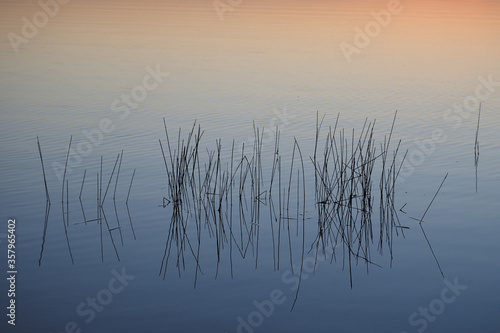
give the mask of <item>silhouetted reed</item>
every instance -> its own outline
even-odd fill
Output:
[[[106,187],[103,192],[103,156],[101,156],[100,163],[100,171],[96,175],[96,218],[88,218],[84,208],[83,198],[87,172],[86,168],[82,177],[78,199],[83,217],[83,221],[73,222],[72,225],[86,225],[90,222],[97,222],[99,227],[101,254],[101,261],[104,261],[104,250],[103,227],[105,225],[115,252],[117,259],[120,260],[112,232],[116,230],[120,231],[120,236],[123,246],[122,227],[118,215],[118,211],[116,203],[116,196],[118,181],[123,155],[123,151],[117,156]],[[68,162],[71,149],[72,138],[71,136],[66,155],[66,160],[62,180],[61,200],[62,214],[62,218],[65,236],[72,264],[74,264],[72,251],[69,240],[68,229],[70,225],[69,220],[70,205],[69,180],[66,179]],[[46,197],[46,209],[42,240],[42,246],[40,254],[39,265],[41,264],[45,242],[50,211],[50,200],[48,187],[40,143],[37,136],[37,141],[42,167]],[[113,193],[113,202],[117,224],[117,226],[111,226],[106,215],[104,207],[105,199],[115,175],[115,187]],[[135,173],[134,169],[128,190],[126,203],[128,217],[134,238],[136,238],[129,209],[128,202]],[[115,174],[115,171],[118,164],[118,170]]]
[[[71,135],[70,140],[67,152],[66,159],[63,176],[62,183],[62,190],[61,194],[62,200],[61,198],[62,213],[64,229],[67,243],[68,249],[72,263],[74,265],[74,261],[72,253],[68,235],[67,230],[67,224],[65,223],[69,223],[69,210],[67,207],[67,222],[65,221],[64,200],[64,191],[65,185],[66,183],[67,186],[67,182],[65,183],[65,181],[69,156],[72,142],[72,137]]]
[[[427,213],[432,205],[437,196],[441,189],[448,175],[448,172],[444,177],[434,196],[433,197],[425,211],[420,219],[416,219],[419,221],[419,225],[433,256],[441,274],[444,279],[445,276],[442,270],[436,255],[434,251],[422,225],[422,222],[424,222],[424,218]]]
[[[474,156],[475,176],[475,184],[476,194],[478,191],[478,172],[479,152],[479,139],[478,141],[479,135],[480,118],[481,112],[481,102],[479,107],[478,114],[478,118],[476,131],[475,135],[474,152]]]
[[[42,169],[44,183],[46,196],[46,204],[44,222],[41,251],[39,258],[39,266],[41,265],[43,253],[45,242],[48,224],[50,209],[51,205],[48,187],[46,177],[42,152],[38,136],[37,137],[37,143]]]
[[[235,248],[244,259],[250,250],[258,265],[262,205],[268,205],[273,254],[273,263],[275,270],[279,270],[282,259],[283,245],[288,244],[287,252],[291,270],[302,280],[303,261],[306,245],[306,176],[307,172],[299,143],[295,138],[287,173],[282,169],[283,157],[280,150],[280,131],[276,128],[272,153],[269,160],[263,156],[263,131],[254,125],[254,143],[250,148],[243,143],[237,154],[233,139],[230,154],[222,154],[222,139],[216,140],[214,149],[203,152],[200,148],[203,133],[195,121],[191,129],[184,138],[179,128],[176,143],[172,143],[164,118],[165,143],[159,142],[166,172],[168,194],[163,199],[163,207],[171,206],[172,214],[164,253],[159,274],[165,279],[169,260],[175,248],[177,274],[186,269],[186,249],[195,264],[195,285],[201,268],[200,251],[203,230],[215,243],[214,248],[217,260],[216,278],[219,272],[219,266],[225,246],[229,247],[230,272],[233,278],[232,261]],[[399,235],[404,227],[400,225],[394,205],[396,181],[406,155],[400,163],[396,162],[401,142],[391,149],[391,139],[397,114],[395,113],[390,132],[385,138],[378,152],[374,136],[375,122],[365,121],[360,133],[338,129],[339,114],[333,127],[329,127],[325,138],[321,139],[321,131],[324,121],[316,118],[316,131],[313,155],[309,157],[314,171],[314,199],[317,210],[317,235],[309,250],[316,249],[316,255],[330,247],[334,253],[341,245],[343,266],[348,268],[352,287],[352,266],[362,260],[367,266],[378,265],[371,258],[370,246],[374,241],[374,236],[372,219],[375,193],[373,186],[375,169],[379,174],[380,231],[378,241],[380,255],[386,242],[392,257],[392,237]],[[294,265],[294,240],[297,236],[301,242],[300,269]],[[264,173],[264,163],[270,163],[271,167],[269,172]],[[233,214],[233,204],[237,204],[237,215]],[[188,226],[190,220],[195,223],[194,229]],[[239,223],[234,223],[234,217],[239,218]],[[320,140],[325,144],[320,148]],[[191,243],[194,234],[196,241]]]

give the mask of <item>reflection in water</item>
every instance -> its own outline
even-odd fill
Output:
[[[41,261],[42,259],[45,242],[47,228],[50,211],[51,204],[50,199],[47,183],[46,176],[43,159],[42,153],[38,136],[37,137],[37,144],[40,158],[42,167],[42,170],[44,182],[46,198],[46,204],[44,221],[43,236],[41,250],[39,260],[39,266],[41,265]]]
[[[445,277],[438,260],[436,256],[429,240],[422,225],[422,222],[424,222],[424,218],[427,213],[432,205],[434,201],[442,187],[448,175],[448,172],[443,179],[440,185],[432,199],[427,208],[420,219],[418,219],[412,218],[414,219],[418,221],[419,221],[419,225],[426,240],[429,247],[438,267],[440,272],[444,279],[444,277]]]
[[[80,225],[95,222],[99,223],[101,254],[101,261],[104,261],[103,221],[104,222],[110,237],[117,259],[120,260],[113,234],[114,229],[119,231],[122,247],[124,244],[119,215],[116,200],[116,194],[123,156],[123,149],[116,159],[105,189],[103,187],[103,156],[101,156],[100,163],[100,171],[96,175],[96,218],[87,218],[88,214],[85,209],[82,197],[86,180],[87,170],[85,169],[83,175],[78,199],[81,210],[83,221],[73,223],[73,225]],[[74,264],[73,256],[67,229],[70,225],[69,182],[66,178],[66,174],[72,141],[72,136],[69,142],[62,182],[61,198],[62,218],[68,250],[72,263]],[[37,139],[37,143],[41,162],[46,194],[46,207],[43,232],[42,243],[39,260],[39,265],[41,265],[44,249],[51,204],[50,199],[49,192],[46,180],[44,164],[39,140]],[[111,226],[106,215],[104,204],[109,190],[113,181],[114,175],[113,204],[117,226]],[[134,169],[129,186],[125,204],[131,229],[135,240],[136,237],[128,204],[128,202],[135,174],[135,169]]]
[[[51,205],[49,200],[47,200],[46,203],[45,213],[44,222],[43,234],[42,241],[41,249],[39,259],[39,266],[41,266],[41,263],[44,249],[46,236],[48,223],[49,218],[50,210]]]
[[[497,180],[499,113],[481,111],[480,146],[482,191],[472,198],[462,185],[474,187],[473,137],[476,117],[461,118],[460,130],[442,116],[457,102],[474,93],[478,76],[500,80],[498,32],[500,28],[500,3],[496,1],[406,1],[404,10],[348,65],[338,44],[353,41],[356,26],[363,28],[389,1],[247,1],[220,22],[210,1],[120,1],[73,1],[16,54],[5,42],[1,57],[2,95],[2,211],[23,220],[24,253],[40,252],[42,230],[46,230],[44,266],[54,261],[54,272],[25,265],[23,311],[33,314],[32,320],[23,322],[33,329],[71,320],[77,303],[104,287],[108,273],[117,260],[103,220],[105,264],[100,264],[99,220],[76,225],[72,223],[97,218],[96,181],[100,154],[104,156],[103,191],[117,155],[123,147],[125,151],[116,202],[121,228],[112,231],[121,260],[144,288],[132,288],[112,301],[113,311],[103,311],[89,331],[108,331],[111,324],[125,331],[139,331],[145,325],[176,328],[180,331],[193,331],[209,326],[215,331],[229,331],[226,323],[243,314],[254,299],[261,301],[263,291],[290,286],[278,280],[288,270],[292,253],[294,274],[299,274],[302,247],[301,202],[302,196],[301,169],[294,166],[288,212],[286,208],[292,148],[295,135],[303,154],[306,186],[304,282],[316,252],[320,259],[324,248],[334,264],[320,266],[301,287],[300,301],[292,316],[277,310],[260,330],[304,331],[313,326],[317,332],[327,332],[334,325],[341,331],[400,331],[409,314],[421,305],[422,297],[442,282],[422,235],[399,209],[420,218],[447,170],[451,173],[422,224],[447,275],[446,263],[460,279],[476,287],[470,296],[480,300],[481,324],[471,323],[469,307],[457,303],[446,309],[447,320],[431,323],[437,332],[448,326],[461,330],[495,330],[494,299],[484,296],[499,288],[496,279],[500,266],[493,253],[498,253],[498,217],[493,208],[498,199]],[[242,131],[253,118],[258,126],[269,124],[273,109],[286,106],[296,118],[281,132],[280,155],[262,149],[264,191],[270,188],[271,169],[276,158],[272,190],[259,195],[260,217],[253,225],[250,173],[239,205],[239,172],[234,176],[228,212],[216,226],[202,217],[199,231],[192,210],[179,227],[200,259],[197,264],[186,240],[184,254],[186,270],[179,282],[176,278],[176,243],[173,239],[166,283],[156,276],[165,247],[174,204],[151,211],[157,200],[171,196],[161,192],[159,183],[167,180],[156,140],[161,137],[168,163],[168,152],[158,120],[165,115],[172,140],[181,125],[184,138],[196,117],[205,133],[202,139],[222,131],[221,171],[230,170],[230,139],[236,138],[233,174],[241,156],[241,143],[252,130]],[[385,164],[389,168],[398,139],[403,139],[399,156],[420,141],[431,143],[433,130],[439,128],[447,135],[395,192],[397,215],[384,210],[414,230],[407,230],[389,221],[380,228],[380,186],[382,157],[377,157],[372,170],[372,214],[363,214],[363,193],[354,187],[352,201],[332,197],[329,202],[318,204],[325,196],[316,198],[314,178],[322,173],[323,149],[331,120],[322,125],[317,156],[318,171],[312,163],[314,136],[312,109],[335,114],[342,109],[339,128],[343,128],[351,151],[351,127],[356,128],[356,145],[365,117],[376,118],[374,156],[379,155],[395,109],[400,110]],[[69,137],[73,132],[72,150],[86,138],[81,131],[96,129],[101,118],[109,117],[117,127],[66,179],[65,212],[70,208],[68,233],[76,267],[70,269],[65,235],[61,226],[61,185],[49,167],[54,160],[63,165]],[[170,79],[148,95],[124,122],[109,108],[112,101],[141,83],[144,67],[159,64],[171,73]],[[30,18],[40,10],[38,2],[8,1],[0,27],[4,37],[10,32],[21,33],[23,16]],[[42,173],[32,164],[35,132],[40,136],[52,206],[43,205]],[[132,158],[138,170],[130,197],[130,208],[138,240],[132,244],[124,203],[133,169],[128,170]],[[111,228],[118,226],[111,202],[114,177],[103,208]],[[208,158],[205,146],[216,151],[213,139],[200,147],[202,178]],[[204,283],[213,287],[192,293],[188,290],[197,269],[199,289]],[[392,245],[395,269],[382,271],[363,259],[388,267]],[[363,293],[348,291],[349,255],[352,263],[353,286]],[[492,93],[487,102],[498,106],[500,93],[482,89],[481,93]],[[216,267],[218,250],[220,254],[219,280],[211,283]],[[82,197],[84,216],[78,198],[85,167],[86,173]],[[235,281],[227,282],[232,255]],[[334,178],[335,158],[330,156],[329,177]],[[44,207],[51,220],[47,230],[43,224]],[[245,143],[245,153],[251,160],[253,146]],[[210,204],[217,207],[220,193],[215,193]],[[342,147],[338,128],[335,135],[339,151]],[[117,312],[129,314],[121,320],[114,320]],[[439,208],[441,196],[447,191],[447,201]],[[147,217],[143,226],[136,224],[139,216]],[[372,320],[351,320],[354,308],[358,317]],[[264,274],[274,266],[282,272]],[[120,229],[126,248],[120,248]],[[36,180],[40,191],[30,190]],[[83,266],[91,279],[81,274]],[[408,240],[397,237],[401,230]],[[379,243],[385,256],[379,256]],[[220,298],[221,292],[233,295]]]
[[[475,136],[474,153],[475,176],[475,184],[476,194],[478,191],[478,172],[479,152],[479,143],[478,139],[479,133],[480,120],[481,108],[481,102],[480,104],[478,114],[478,118],[476,132]]]
[[[173,259],[179,276],[186,268],[187,260],[195,262],[194,287],[197,283],[198,273],[203,273],[200,257],[202,244],[207,237],[215,240],[216,263],[215,278],[219,273],[219,268],[225,251],[228,247],[230,271],[233,278],[233,258],[235,254],[244,259],[250,254],[258,268],[260,243],[262,236],[266,241],[265,247],[272,249],[274,271],[279,270],[284,261],[288,261],[292,274],[298,275],[298,284],[292,310],[296,303],[302,280],[305,253],[314,252],[314,272],[318,262],[331,257],[330,262],[337,261],[337,254],[342,250],[342,269],[348,269],[351,289],[353,285],[353,266],[365,263],[367,272],[371,265],[382,267],[372,260],[371,245],[376,242],[380,256],[387,248],[392,266],[394,237],[401,236],[408,227],[401,225],[395,206],[396,181],[407,154],[398,159],[401,141],[393,146],[391,142],[397,112],[389,133],[380,144],[374,138],[375,123],[366,119],[359,133],[338,128],[339,114],[333,127],[329,126],[325,137],[321,138],[324,120],[317,117],[314,149],[309,157],[311,164],[306,164],[299,142],[295,139],[288,163],[283,163],[284,156],[280,149],[280,130],[276,127],[272,156],[262,156],[264,131],[254,126],[254,141],[250,149],[244,144],[237,150],[234,139],[230,151],[223,149],[221,138],[216,141],[215,149],[201,149],[201,140],[204,133],[196,121],[184,139],[179,128],[176,144],[172,142],[164,119],[165,142],[159,141],[168,182],[168,194],[163,199],[163,207],[172,209],[168,234],[159,273],[165,280],[169,263]],[[117,156],[107,181],[103,179],[103,155],[101,159],[95,182],[96,218],[89,218],[82,197],[87,179],[87,169],[83,173],[78,197],[83,221],[71,223],[77,225],[99,222],[101,260],[104,261],[104,247],[103,226],[105,226],[116,256],[120,260],[113,233],[117,229],[123,246],[123,238],[116,200],[116,195],[124,153],[123,149]],[[61,199],[63,222],[69,254],[73,262],[68,232],[70,216],[68,182],[63,173]],[[51,205],[40,143],[37,139],[46,193],[46,210],[39,265],[41,265]],[[422,225],[423,220],[445,181],[446,175],[422,217],[417,220],[442,275],[444,275]],[[105,200],[112,191],[116,226],[111,226],[104,207]],[[306,246],[306,219],[317,222],[317,232]],[[128,204],[135,173],[135,168],[128,187],[125,204],[132,233],[136,237]],[[379,203],[378,236],[374,228],[373,212],[376,199]],[[314,195],[308,195],[306,189],[307,180],[314,182]],[[314,198],[315,209],[309,210],[306,200]],[[70,139],[66,161],[67,165],[72,139]],[[316,213],[308,217],[308,211]],[[378,188],[372,187],[376,180]],[[268,220],[269,225],[261,223]]]
[[[338,117],[334,129],[329,128],[324,149],[323,161],[317,161],[317,144],[315,149],[313,162],[316,170],[316,200],[318,204],[318,236],[315,243],[316,248],[329,246],[335,248],[340,240],[344,247],[343,263],[345,264],[345,254],[347,249],[351,287],[352,281],[351,258],[355,258],[356,262],[360,259],[364,260],[367,265],[374,264],[370,259],[370,242],[373,242],[372,214],[373,202],[372,194],[373,172],[376,160],[380,158],[381,162],[379,187],[380,193],[380,224],[378,248],[382,255],[385,241],[387,243],[392,264],[392,241],[394,233],[398,236],[401,227],[394,206],[396,180],[406,155],[398,165],[395,160],[399,151],[400,141],[393,153],[392,160],[388,160],[388,153],[391,141],[392,131],[396,117],[395,115],[391,131],[381,146],[381,152],[377,154],[373,133],[375,124],[365,122],[360,135],[356,138],[353,130],[350,141],[343,128],[336,139]],[[319,135],[320,124],[316,134],[317,139]]]
[[[303,154],[298,141],[294,139],[289,166],[284,166],[280,143],[280,130],[276,128],[272,157],[262,155],[264,131],[254,126],[254,142],[250,149],[243,143],[240,150],[236,149],[234,139],[229,153],[224,152],[221,139],[216,140],[215,149],[203,151],[200,146],[204,131],[194,123],[186,138],[182,138],[182,130],[178,132],[176,145],[171,143],[164,119],[166,146],[159,140],[168,182],[168,197],[163,197],[163,207],[172,207],[168,234],[159,273],[165,280],[169,261],[174,258],[179,277],[186,268],[187,255],[196,263],[194,283],[195,288],[199,273],[203,274],[200,259],[202,240],[207,236],[214,240],[217,257],[215,278],[218,274],[224,251],[228,246],[231,277],[233,277],[233,254],[239,254],[243,259],[252,254],[257,269],[261,235],[271,241],[274,270],[279,270],[287,255],[291,271],[299,277],[297,292],[292,308],[296,302],[302,279],[305,253],[314,251],[314,271],[318,262],[331,255],[331,262],[337,259],[337,251],[342,247],[342,268],[349,270],[351,289],[353,285],[353,266],[365,262],[367,271],[371,265],[380,266],[372,260],[370,246],[376,241],[380,255],[388,248],[391,265],[393,257],[392,248],[394,236],[404,235],[405,226],[401,225],[395,206],[395,193],[396,181],[407,154],[397,163],[401,141],[392,149],[391,140],[397,112],[390,131],[378,148],[374,137],[375,121],[370,122],[366,119],[360,133],[337,128],[339,115],[334,125],[329,127],[325,138],[320,139],[324,120],[317,120],[313,155],[309,157],[312,167],[306,168]],[[87,177],[87,169],[83,174],[78,197],[83,221],[71,223],[77,225],[99,222],[101,261],[105,260],[103,229],[104,224],[116,256],[120,260],[113,233],[118,230],[122,247],[124,244],[116,198],[123,156],[123,149],[116,158],[108,180],[103,182],[103,155],[100,160],[100,170],[95,174],[96,218],[88,218],[82,198]],[[68,183],[63,172],[61,200],[63,223],[69,255],[74,264],[68,233],[70,216]],[[46,194],[46,204],[42,243],[39,261],[41,266],[51,206],[40,142],[37,138]],[[113,205],[117,226],[110,226],[104,206],[114,180]],[[423,220],[446,179],[446,175],[422,217],[417,220],[442,275],[444,275],[422,225]],[[317,234],[306,247],[306,220],[317,219]],[[128,188],[125,204],[132,234],[136,237],[128,204],[136,170],[134,169]],[[372,218],[375,197],[379,203],[379,231],[377,240]],[[316,215],[307,217],[306,197],[314,198]],[[307,179],[314,180],[314,196],[308,196],[306,190]],[[72,137],[67,148],[66,169],[71,148]],[[272,165],[270,170],[264,172],[266,163]],[[374,181],[378,181],[378,190],[373,188]],[[270,223],[266,226],[260,223],[268,219]],[[267,206],[269,215],[265,214],[263,206]],[[300,266],[293,263],[299,259]],[[314,176],[307,174],[312,171]],[[194,227],[189,222],[194,221]]]
[[[216,278],[219,271],[223,250],[229,246],[229,265],[233,277],[233,256],[235,252],[245,259],[250,250],[258,266],[260,229],[269,230],[272,241],[272,254],[275,270],[279,270],[283,255],[288,255],[292,274],[297,268],[294,264],[294,257],[300,258],[299,291],[306,249],[315,250],[315,267],[320,254],[332,253],[332,262],[336,257],[336,251],[342,245],[342,264],[348,267],[352,286],[352,265],[365,262],[367,271],[370,265],[378,265],[371,260],[370,246],[374,241],[373,216],[374,198],[378,194],[380,209],[378,248],[381,255],[386,245],[392,258],[393,237],[403,233],[404,226],[400,224],[394,204],[396,180],[405,158],[396,163],[400,142],[391,149],[391,137],[396,115],[390,132],[379,147],[374,138],[375,122],[366,120],[360,133],[337,128],[339,116],[334,127],[330,127],[325,139],[319,139],[323,121],[317,120],[314,153],[310,158],[313,168],[306,168],[300,145],[295,139],[289,166],[283,166],[283,156],[280,150],[280,130],[275,130],[273,155],[266,159],[262,154],[263,131],[254,127],[254,144],[250,150],[243,143],[240,151],[235,149],[234,139],[226,160],[220,138],[213,149],[201,150],[200,143],[204,131],[195,122],[185,138],[179,129],[176,143],[172,143],[164,120],[166,146],[159,140],[168,181],[168,197],[163,198],[163,206],[172,205],[172,212],[167,240],[159,274],[165,279],[169,262],[173,256],[179,276],[186,267],[187,256],[191,257],[196,265],[194,286],[201,268],[200,255],[204,231],[215,241],[217,256]],[[317,234],[311,245],[306,247],[305,222],[314,217],[306,217],[306,172],[314,172],[314,200],[317,213]],[[267,229],[263,223],[263,206],[268,206],[270,223]],[[273,165],[271,169],[265,176],[263,164]],[[378,190],[373,189],[373,183],[376,179],[379,183]],[[318,144],[324,140],[322,151]]]
[[[68,249],[72,263],[74,265],[74,261],[72,253],[68,235],[67,231],[67,227],[66,220],[67,222],[69,227],[69,182],[65,182],[66,173],[67,171],[67,167],[69,156],[71,149],[72,140],[72,136],[71,135],[66,158],[62,182],[61,201],[63,223]],[[66,195],[67,193],[66,200],[67,205],[66,210],[66,218],[65,220],[64,203],[65,184],[66,184]]]

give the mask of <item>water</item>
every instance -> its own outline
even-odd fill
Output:
[[[375,21],[371,11],[389,10],[386,1],[244,1],[219,16],[211,1],[88,2],[75,0],[60,6],[58,12],[15,52],[7,36],[10,31],[22,36],[23,16],[31,20],[41,9],[38,3],[3,2],[0,54],[1,156],[0,164],[1,246],[7,252],[7,219],[16,218],[16,326],[9,325],[4,314],[1,332],[107,332],[112,331],[191,332],[200,329],[217,332],[277,332],[329,331],[432,332],[496,332],[500,329],[498,287],[498,215],[494,208],[499,200],[499,125],[500,86],[481,83],[500,80],[499,50],[500,4],[496,1],[402,1],[385,26],[371,32],[369,45],[355,44],[356,28],[364,29]],[[388,132],[397,109],[392,148],[401,140],[400,152],[409,151],[400,175],[394,203],[406,236],[394,238],[392,265],[387,247],[382,255],[377,254],[378,206],[373,207],[374,242],[371,246],[372,260],[383,267],[360,265],[353,267],[353,286],[351,290],[348,268],[343,269],[341,251],[334,262],[318,262],[315,274],[303,274],[298,300],[292,312],[296,278],[290,271],[287,240],[283,239],[280,270],[275,270],[268,206],[261,206],[258,254],[251,248],[245,258],[233,251],[232,274],[228,244],[222,251],[217,277],[217,242],[203,229],[200,253],[203,273],[195,278],[196,266],[189,249],[185,251],[186,269],[179,275],[172,258],[165,279],[158,275],[169,231],[173,205],[162,208],[162,198],[168,195],[166,175],[158,139],[164,140],[163,116],[174,141],[179,126],[185,136],[196,118],[204,131],[201,151],[215,150],[215,140],[221,137],[224,157],[227,162],[233,140],[239,153],[242,143],[250,144],[254,127],[263,128],[267,139],[278,125],[281,132],[281,154],[288,169],[295,137],[300,144],[308,173],[305,243],[308,250],[317,234],[312,165],[316,114],[325,115],[323,135],[340,113],[339,127],[359,134],[365,120],[376,121],[375,136],[378,150]],[[117,156],[124,149],[116,200],[124,243],[122,247],[118,230],[112,231],[120,257],[118,261],[106,230],[103,237],[104,263],[101,259],[99,225],[72,225],[84,219],[78,199],[84,170],[88,170],[82,198],[88,218],[96,218],[96,178],[103,157],[105,187]],[[53,165],[64,165],[71,134],[73,148],[85,152],[71,158],[68,171],[70,218],[68,232],[74,263],[69,256],[63,224],[60,181]],[[40,138],[51,202],[42,266],[38,265],[44,228],[45,192],[36,136]],[[448,282],[444,282],[420,227],[411,217],[421,218],[446,173],[448,177],[425,218],[424,228]],[[474,149],[478,112],[473,97],[477,92],[482,98],[476,192]],[[264,141],[264,182],[270,178],[273,141]],[[302,233],[297,237],[292,223],[293,264],[300,265]],[[125,203],[133,169],[137,169],[128,205],[137,240],[133,235]],[[107,200],[106,213],[113,227],[117,224],[111,195]],[[348,60],[339,47],[343,42],[359,48]],[[2,310],[7,312],[9,284],[2,283]],[[133,93],[138,98],[126,107],[121,95]],[[100,299],[106,305],[90,308],[87,297]],[[450,114],[450,108],[470,102],[470,108]],[[96,132],[102,124],[112,127],[100,137]],[[130,276],[121,286],[116,277],[124,272]],[[467,286],[466,290],[451,290],[447,283]],[[143,81],[153,71],[167,74]],[[430,308],[428,316],[419,312],[424,307]],[[378,191],[378,178],[374,178],[374,192]],[[189,233],[197,232],[191,221]],[[305,252],[305,263],[313,255]],[[7,257],[2,265],[7,272]]]

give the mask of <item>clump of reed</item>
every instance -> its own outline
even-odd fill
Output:
[[[334,125],[329,127],[325,139],[320,139],[324,118],[320,121],[318,115],[316,122],[316,135],[313,155],[309,157],[311,165],[306,167],[299,143],[295,138],[287,167],[280,149],[280,130],[276,129],[273,148],[271,156],[264,158],[262,147],[264,133],[254,125],[254,144],[250,148],[243,143],[237,152],[234,139],[229,154],[223,155],[221,138],[215,141],[215,148],[204,151],[200,148],[203,131],[195,122],[184,138],[181,129],[177,132],[177,142],[173,144],[164,118],[165,139],[159,141],[165,167],[168,193],[163,199],[163,207],[171,205],[172,213],[164,254],[159,274],[166,278],[168,263],[175,248],[177,274],[186,269],[186,250],[195,263],[195,285],[201,268],[200,253],[202,234],[206,229],[210,238],[214,239],[217,262],[216,277],[224,248],[229,246],[229,258],[232,277],[234,272],[232,263],[234,248],[244,259],[250,250],[258,266],[262,208],[268,205],[274,267],[277,271],[283,261],[283,254],[288,256],[291,270],[302,279],[303,261],[306,250],[306,175],[312,171],[314,178],[314,202],[317,213],[317,235],[312,243],[309,251],[316,247],[316,256],[331,246],[334,254],[339,244],[343,250],[343,265],[348,265],[352,284],[352,265],[361,260],[368,265],[378,265],[371,260],[370,245],[375,241],[372,218],[376,192],[373,187],[374,180],[379,179],[380,220],[379,225],[379,250],[382,254],[383,244],[387,243],[392,256],[392,239],[403,231],[394,208],[396,180],[404,160],[397,162],[400,141],[395,148],[391,148],[391,138],[396,118],[396,112],[389,135],[385,137],[379,152],[374,136],[375,121],[366,120],[359,134],[338,128],[339,114]],[[271,171],[264,173],[263,163],[271,163]],[[300,253],[299,258],[293,259],[298,245]],[[300,263],[300,268],[293,264],[297,259]],[[284,244],[289,248],[283,253]],[[321,140],[325,145],[320,148]],[[293,240],[298,237],[298,244]]]
[[[100,170],[96,175],[96,218],[87,218],[88,214],[85,210],[82,197],[87,176],[87,170],[85,169],[82,177],[78,199],[80,205],[83,221],[71,223],[74,225],[86,225],[91,222],[97,222],[99,227],[101,250],[101,260],[104,261],[104,251],[103,228],[104,225],[109,234],[114,251],[118,260],[120,260],[117,248],[114,240],[113,231],[119,230],[121,242],[123,246],[122,226],[120,224],[116,202],[116,195],[123,154],[123,149],[116,159],[107,184],[103,192],[103,156],[101,156],[100,163]],[[68,146],[62,180],[61,199],[62,219],[67,246],[72,264],[74,264],[74,260],[68,232],[70,225],[70,201],[69,180],[67,179],[67,170],[72,141],[71,135]],[[39,139],[37,136],[37,144],[42,168],[46,197],[46,210],[43,230],[42,243],[39,260],[39,265],[41,265],[49,220],[50,208],[51,204],[47,179],[45,172],[44,162]],[[105,213],[104,204],[113,179],[116,174],[113,193],[113,202],[117,226],[111,226]],[[135,234],[129,209],[128,202],[135,173],[135,169],[128,189],[127,199],[125,203],[131,228],[135,239]]]
[[[377,152],[374,136],[375,121],[370,122],[366,119],[360,133],[356,135],[354,129],[348,134],[344,129],[338,130],[339,115],[334,126],[329,126],[321,156],[318,147],[321,128],[324,121],[317,120],[314,154],[311,158],[315,171],[315,196],[318,215],[318,234],[314,245],[323,249],[330,246],[334,252],[338,245],[342,245],[343,255],[343,265],[348,265],[352,288],[352,262],[361,259],[368,265],[374,264],[371,259],[370,246],[374,239],[372,216],[374,197],[373,185],[375,164],[377,160],[381,160],[379,185],[380,191],[380,217],[379,250],[382,254],[383,243],[387,242],[392,257],[392,240],[394,228],[400,225],[394,208],[396,179],[404,159],[397,166],[396,159],[399,149],[399,142],[393,153],[392,159],[388,161],[388,155],[392,133],[396,117],[396,113],[388,136],[384,138],[384,143],[380,145],[380,152]]]

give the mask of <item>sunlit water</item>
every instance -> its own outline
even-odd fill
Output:
[[[395,7],[384,1],[243,1],[230,10],[218,13],[211,1],[72,1],[62,6],[37,33],[15,51],[7,35],[12,31],[22,37],[23,16],[31,20],[41,6],[2,0],[0,84],[1,130],[0,186],[2,267],[7,271],[7,219],[17,219],[16,256],[17,260],[16,327],[11,326],[2,312],[2,332],[183,332],[283,332],[444,332],[499,332],[499,216],[495,208],[499,202],[500,82],[500,3],[496,1],[403,1]],[[325,115],[323,135],[339,115],[339,127],[359,134],[366,119],[374,121],[377,150],[388,134],[397,109],[391,149],[401,140],[400,156],[409,151],[396,188],[396,208],[406,236],[394,238],[392,265],[387,248],[378,255],[376,236],[372,248],[372,260],[383,267],[360,265],[353,269],[353,289],[339,253],[336,262],[319,262],[314,275],[303,275],[299,297],[292,312],[295,278],[291,274],[287,247],[283,247],[280,270],[275,270],[268,206],[262,206],[258,259],[253,249],[243,258],[233,251],[232,274],[228,247],[223,248],[217,276],[217,247],[206,229],[202,236],[202,274],[198,274],[194,288],[196,266],[186,249],[186,269],[179,275],[172,257],[165,280],[159,274],[173,206],[162,207],[162,198],[168,195],[166,173],[158,139],[164,140],[163,116],[173,143],[180,127],[184,138],[195,120],[205,130],[200,151],[215,150],[217,138],[222,140],[224,162],[228,161],[233,139],[237,152],[252,143],[254,126],[265,129],[263,179],[269,181],[273,149],[272,132],[279,127],[284,163],[288,168],[295,138],[301,147],[308,172],[305,241],[308,250],[317,233],[312,162],[316,117]],[[104,233],[104,260],[102,264],[98,224],[72,225],[84,219],[78,199],[84,171],[87,176],[82,196],[88,218],[96,218],[96,179],[103,155],[105,188],[117,156],[124,151],[116,197],[124,244],[113,230],[120,258],[118,262],[108,235]],[[88,154],[71,160],[68,174],[70,215],[68,231],[75,265],[69,256],[62,219],[60,167],[64,165],[71,134],[73,148],[87,149]],[[449,287],[444,281],[417,221],[409,217],[421,218],[447,172],[448,177],[422,223],[448,282],[468,286],[465,290],[442,292]],[[51,206],[42,262],[38,265],[44,228],[45,190],[36,137],[42,146]],[[368,45],[356,43],[356,30],[375,25],[371,12],[394,11],[369,37]],[[478,93],[482,98],[476,192],[474,149],[478,116],[474,98]],[[123,270],[134,278],[108,301],[111,280]],[[121,99],[122,94],[138,93],[145,81],[149,88],[129,109]],[[128,204],[137,240],[133,236],[125,203],[134,168],[136,172]],[[301,237],[293,236],[294,265],[300,265]],[[87,297],[99,297],[107,304],[91,311]],[[1,310],[6,312],[8,284],[2,280]],[[260,310],[254,302],[275,301],[274,310]],[[110,191],[106,212],[116,225]],[[359,51],[345,56],[340,45],[356,46]],[[96,133],[100,126],[112,126],[101,138]],[[378,223],[378,206],[373,209],[374,226]],[[378,177],[374,177],[374,192],[378,191]],[[426,315],[419,308],[431,308]]]

